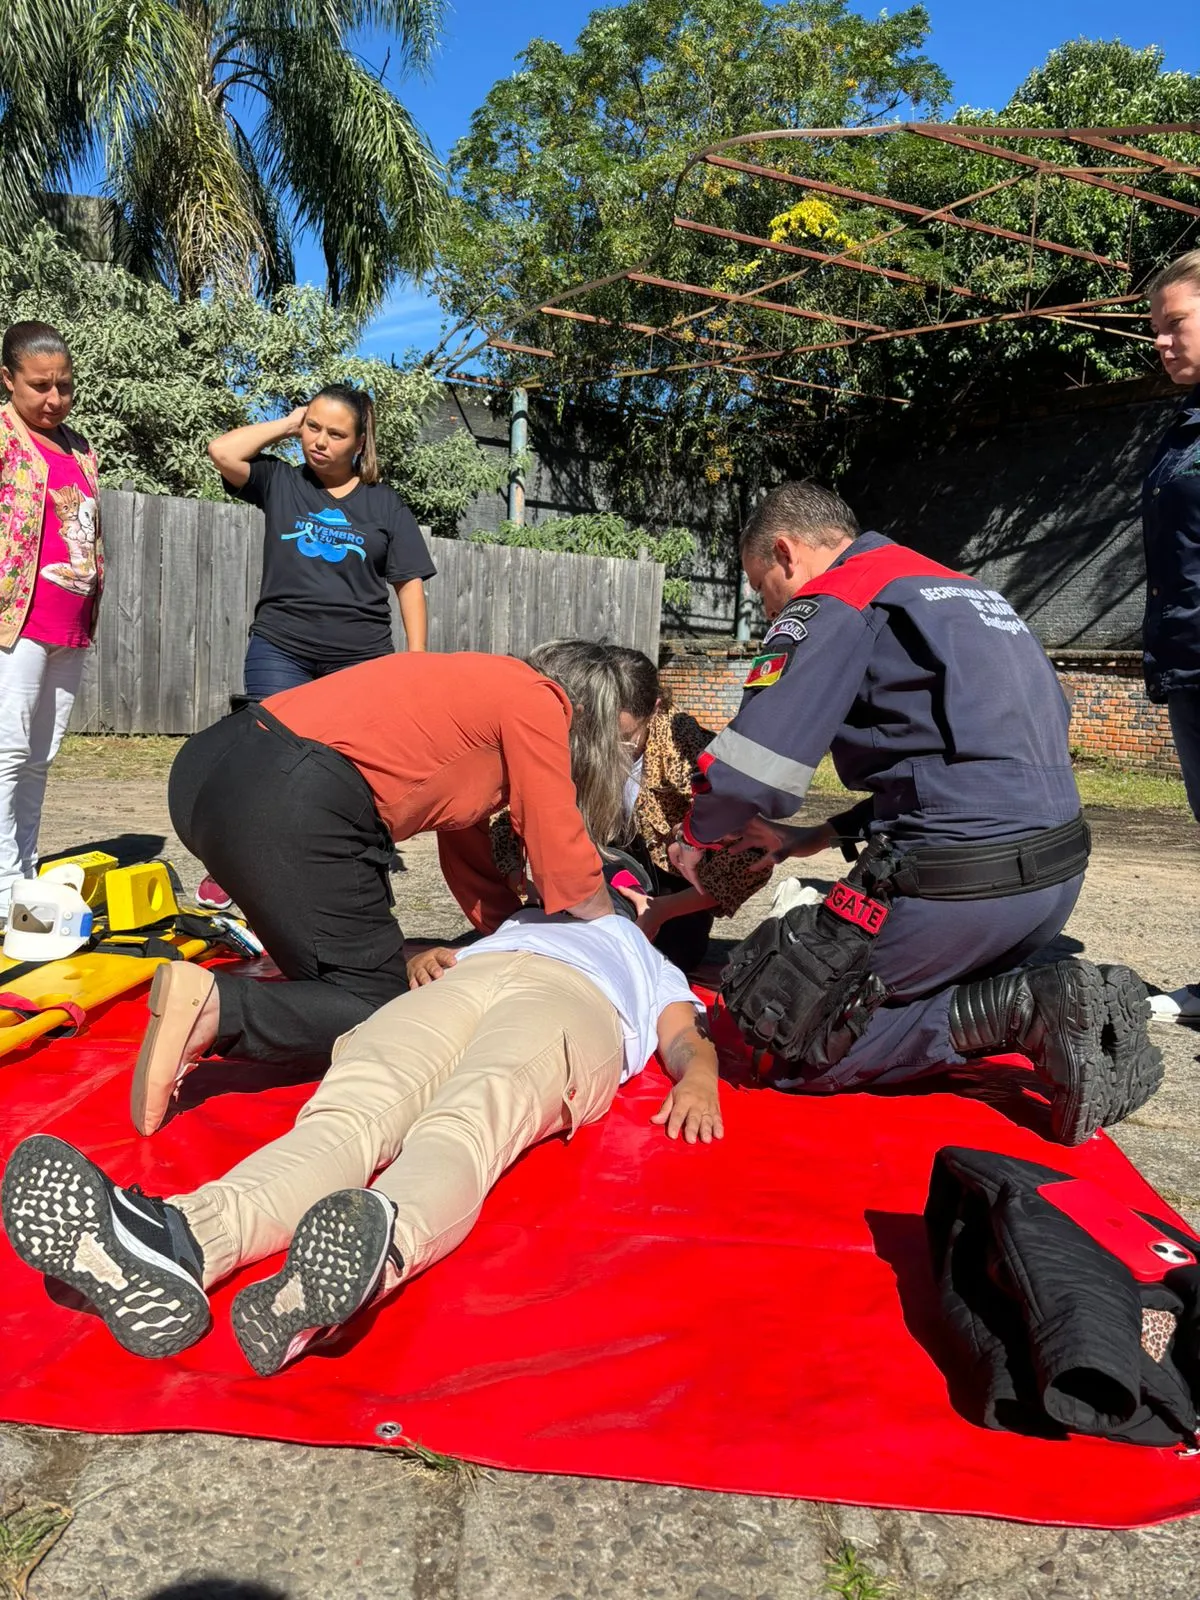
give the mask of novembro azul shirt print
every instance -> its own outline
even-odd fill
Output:
[[[389,653],[392,649],[388,587],[416,578],[429,579],[437,573],[412,512],[388,485],[360,485],[345,496],[332,495],[306,467],[295,467],[275,457],[261,456],[252,463],[246,486],[229,492],[264,511],[265,531],[262,584],[251,631],[291,654],[323,663],[351,664]]]

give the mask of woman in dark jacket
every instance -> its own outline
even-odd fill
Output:
[[[1143,524],[1147,577],[1143,642],[1146,683],[1150,700],[1166,706],[1192,812],[1200,822],[1200,249],[1184,255],[1161,272],[1151,286],[1151,320],[1158,352],[1171,381],[1189,390],[1163,438],[1143,485]],[[1156,1020],[1200,1020],[1200,985],[1189,985],[1175,992],[1152,997],[1152,1014]]]

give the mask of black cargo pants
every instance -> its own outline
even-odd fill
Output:
[[[267,982],[216,974],[221,1013],[215,1055],[312,1067],[327,1067],[333,1042],[407,987],[402,932],[392,913],[388,870],[393,844],[378,814],[368,785],[353,764],[326,746],[295,735],[258,706],[248,706],[188,739],[176,757],[169,779],[169,813],[178,836],[239,905],[287,981]]]

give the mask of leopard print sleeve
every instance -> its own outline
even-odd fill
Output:
[[[716,902],[719,915],[732,916],[749,898],[769,881],[770,873],[753,872],[751,864],[761,858],[762,852],[749,852],[745,855],[733,855],[723,851],[706,852],[697,870],[697,876],[703,888]],[[699,756],[714,738],[714,734],[685,713],[673,713],[670,717],[671,756],[666,763],[679,790],[684,812],[691,799],[691,780]]]
[[[506,809],[494,816],[490,824],[489,833],[493,860],[499,874],[507,881],[515,874],[523,873],[525,868],[525,852],[521,841],[512,825],[510,812]]]
[[[717,903],[717,915],[733,916],[753,894],[770,882],[771,872],[754,871],[751,864],[761,859],[763,852],[753,851],[734,855],[726,851],[707,851],[697,868],[697,878],[703,888]]]

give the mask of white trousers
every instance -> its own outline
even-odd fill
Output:
[[[36,873],[38,833],[49,765],[59,749],[81,679],[86,652],[83,648],[46,645],[20,637],[10,649],[0,649],[0,916],[7,916],[14,881]]]

